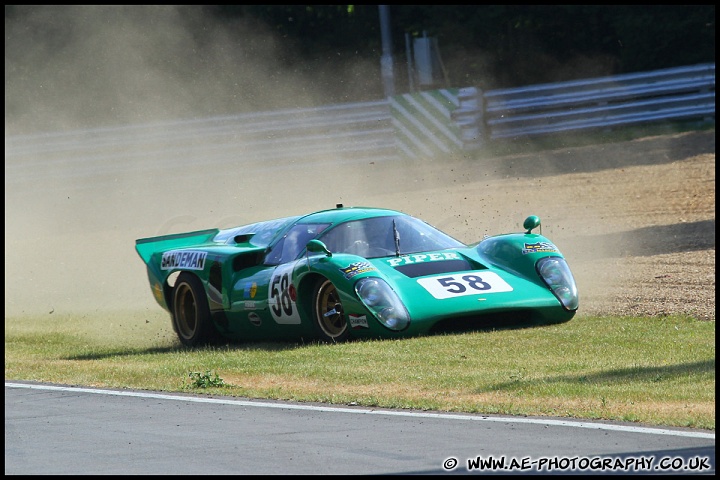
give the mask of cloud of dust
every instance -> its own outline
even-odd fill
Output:
[[[27,153],[7,139],[42,134],[44,141],[54,133],[94,128],[112,128],[279,109],[327,105],[349,92],[376,92],[381,99],[380,62],[352,61],[323,70],[313,63],[312,69],[293,65],[293,49],[262,25],[241,20],[227,25],[211,21],[200,7],[152,6],[16,6],[23,15],[6,17],[5,315],[116,310],[156,310],[143,265],[134,248],[137,238],[216,227],[222,228],[332,207],[337,204],[394,208],[418,216],[465,242],[479,241],[483,235],[521,231],[524,218],[532,213],[542,216],[547,236],[572,253],[586,250],[573,244],[577,231],[605,228],[601,203],[606,194],[585,175],[598,168],[611,170],[624,164],[601,150],[599,157],[590,158],[581,150],[491,159],[470,164],[465,158],[428,159],[395,165],[368,164],[307,168],[301,164],[249,173],[231,165],[206,167],[201,150],[196,162],[169,163],[167,150],[189,148],[163,144],[156,153],[125,145],[84,147],[82,158],[76,158],[72,143],[56,143],[50,152]],[[574,174],[555,184],[545,175]],[[614,216],[625,205],[612,205]],[[618,183],[614,177],[606,179],[610,187]],[[618,146],[618,158],[627,153]]]
[[[352,62],[324,73],[315,66],[312,74],[292,67],[293,50],[264,26],[244,19],[227,25],[214,22],[197,6],[14,6],[9,15],[6,6],[5,109],[6,160],[5,172],[5,315],[93,310],[158,308],[151,296],[144,266],[134,250],[136,238],[213,227],[224,227],[298,213],[300,208],[332,207],[338,199],[339,182],[309,198],[306,185],[299,185],[292,170],[278,176],[249,177],[241,172],[205,169],[199,157],[197,164],[177,168],[157,160],[152,153],[118,145],[116,152],[84,150],[84,158],[74,156],[72,143],[55,143],[52,150],[31,155],[13,145],[12,139],[37,134],[46,142],[54,133],[230,115],[244,112],[327,105],[329,97],[342,98],[344,91],[380,88],[379,63]],[[348,81],[337,80],[341,72]]]
[[[354,64],[341,68],[356,73],[357,83],[338,82],[332,85],[328,79],[337,79],[338,67],[325,73],[316,67],[311,76],[296,65],[292,45],[278,38],[265,26],[249,19],[223,23],[213,20],[200,6],[16,6],[17,15],[6,15],[6,134],[27,133],[109,125],[135,124],[159,120],[188,118],[314,105],[327,102],[328,96],[343,90],[372,86],[369,79],[378,79],[379,62],[370,69]]]

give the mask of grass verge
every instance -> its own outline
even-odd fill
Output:
[[[608,317],[577,317],[566,324],[522,329],[500,329],[397,340],[359,341],[335,345],[283,342],[241,343],[190,350],[180,347],[166,314],[99,312],[92,314],[5,318],[5,379],[46,382],[57,384],[179,392],[378,407],[493,414],[574,417],[715,430],[715,323],[682,316],[655,318]]]

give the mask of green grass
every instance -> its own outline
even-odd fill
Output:
[[[169,317],[163,313],[98,313],[94,314],[5,318],[5,381],[20,380],[101,387],[167,391],[353,405],[494,414],[559,416],[639,422],[644,424],[715,429],[715,323],[686,317],[638,318],[577,316],[566,324],[534,328],[490,330],[396,340],[359,341],[335,345],[283,342],[240,343],[192,350],[181,348],[171,327]]]

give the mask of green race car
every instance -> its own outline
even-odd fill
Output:
[[[215,229],[138,239],[135,248],[146,265],[151,289],[157,302],[170,313],[174,329],[183,345],[192,346],[224,340],[319,339],[328,342],[341,342],[355,337],[398,338],[442,331],[465,330],[488,324],[555,323],[571,320],[580,304],[574,277],[558,248],[546,238],[531,231],[540,225],[540,218],[531,215],[524,221],[525,232],[490,236],[475,244],[466,245],[413,216],[389,209],[338,206],[334,209],[277,219],[226,229]]]

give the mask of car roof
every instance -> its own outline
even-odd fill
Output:
[[[254,234],[251,244],[258,246],[267,246],[291,225],[322,223],[335,224],[359,219],[386,216],[407,215],[398,211],[372,207],[337,207],[333,209],[329,209],[315,212],[304,215],[292,216],[273,219],[221,230],[214,236],[213,241],[217,243],[227,243],[237,235],[244,234]]]
[[[334,209],[324,210],[308,214],[298,220],[296,223],[330,223],[335,224],[359,219],[386,216],[407,215],[395,210],[371,207],[338,207]]]

